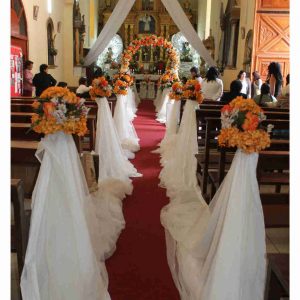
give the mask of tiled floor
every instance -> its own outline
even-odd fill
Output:
[[[267,228],[266,231],[266,239],[267,253],[289,253],[289,228]],[[20,300],[19,291],[18,266],[17,268],[17,258],[15,253],[11,253],[11,291],[12,297],[11,295],[11,300]]]

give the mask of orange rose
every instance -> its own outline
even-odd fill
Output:
[[[52,102],[45,102],[43,105],[43,110],[45,114],[46,118],[50,118],[52,115],[52,114],[55,110],[55,104]]]

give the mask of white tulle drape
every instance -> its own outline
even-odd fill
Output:
[[[162,93],[160,102],[157,103],[157,116],[156,120],[161,123],[166,123],[167,115],[167,103],[170,102],[174,103],[174,100],[170,100],[169,94],[171,90],[171,88],[165,88]]]
[[[24,300],[51,300],[56,299],[67,300],[71,299],[78,300],[94,299],[103,300],[110,300],[107,290],[108,280],[105,266],[98,255],[103,252],[101,241],[97,241],[95,230],[97,226],[94,203],[89,194],[81,164],[72,136],[58,132],[47,136],[40,141],[37,156],[41,162],[41,167],[32,197],[32,213],[29,239],[21,281],[22,296]]]
[[[163,166],[164,164],[164,157],[168,158],[171,154],[173,151],[176,140],[176,135],[177,135],[179,119],[180,113],[181,101],[175,101],[172,107],[170,112],[170,116],[167,121],[166,126],[166,130],[165,135],[163,139],[159,144],[159,148],[153,151],[153,153],[158,153],[162,156],[160,161]]]
[[[258,154],[246,154],[238,150],[235,156],[230,169],[222,184],[213,199],[209,207],[211,213],[210,217],[203,214],[203,210],[198,208],[201,198],[187,190],[173,198],[169,205],[163,208],[161,214],[161,221],[166,231],[166,235],[168,262],[176,285],[183,300],[263,300],[266,266],[265,228],[262,208],[256,176],[256,170]]]
[[[137,135],[134,127],[129,117],[127,107],[128,99],[128,95],[117,95],[117,100],[113,118],[117,132],[121,142],[122,146],[126,151],[127,158],[134,158],[134,153],[140,149],[139,143],[139,139]]]
[[[164,166],[159,176],[161,181],[161,185],[167,187],[167,192],[169,195],[171,191],[175,190],[175,191],[183,187],[187,187],[197,189],[199,189],[196,175],[197,161],[194,155],[198,153],[197,131],[195,109],[197,105],[197,101],[187,100],[185,105],[180,127],[175,141],[172,143],[173,149],[169,151],[169,155],[165,154],[162,161]]]
[[[108,102],[106,98],[97,98],[96,101],[98,105],[97,123],[96,134],[95,152],[99,155],[99,180],[100,182],[107,179],[119,179],[125,182],[131,182],[128,177],[139,177],[141,176],[134,167],[128,160],[123,149],[112,117],[110,108]]]
[[[133,91],[132,92],[132,88],[128,88],[127,103],[127,109],[130,121],[132,121],[136,116],[137,107],[136,104],[135,95]]]

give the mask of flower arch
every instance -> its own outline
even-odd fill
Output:
[[[155,35],[149,35],[144,37],[133,40],[130,44],[124,51],[122,55],[121,64],[121,72],[127,72],[131,61],[136,53],[141,47],[150,46],[158,46],[166,49],[168,56],[168,62],[167,69],[173,71],[177,71],[179,66],[179,58],[176,50],[173,46],[171,42],[162,37],[158,37]]]

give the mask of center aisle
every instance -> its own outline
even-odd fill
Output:
[[[140,139],[141,150],[136,153],[136,157],[132,162],[139,172],[143,174],[143,177],[133,179],[134,190],[132,196],[125,198],[123,204],[123,209],[126,225],[117,243],[117,249],[113,256],[106,263],[109,279],[109,290],[112,300],[179,300],[179,296],[171,276],[167,262],[164,230],[160,223],[160,209],[169,202],[165,194],[165,190],[158,187],[159,180],[158,176],[161,168],[159,162],[159,155],[151,153],[164,136],[165,128],[155,121],[155,115],[153,101],[143,100],[140,105],[134,124],[138,135]]]

